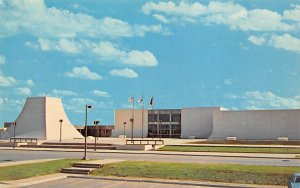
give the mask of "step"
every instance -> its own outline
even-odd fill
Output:
[[[90,174],[94,168],[81,168],[72,167],[68,168],[64,168],[60,171],[63,173],[79,174]]]
[[[74,162],[73,167],[82,168],[100,168],[104,166],[102,164],[92,163],[82,163],[78,162],[80,163],[75,163]]]
[[[83,142],[76,143],[68,142],[45,142],[41,144],[44,145],[78,145],[76,146],[81,145],[85,145],[85,143]],[[102,146],[112,146],[112,144],[102,143],[97,143],[97,145]],[[94,145],[94,143],[87,143],[87,145]]]
[[[80,146],[76,145],[23,145],[19,147],[35,148],[54,148],[71,149],[84,149],[84,146],[78,145]],[[96,149],[109,150],[116,150],[116,147],[114,146],[96,146]],[[89,146],[88,144],[87,149],[95,149],[95,147],[90,145]]]

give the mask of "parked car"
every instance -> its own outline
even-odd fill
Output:
[[[300,173],[292,175],[288,182],[288,188],[300,188]]]

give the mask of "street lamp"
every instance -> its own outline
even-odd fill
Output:
[[[124,128],[124,138],[126,138],[125,132],[125,128],[126,122],[123,122]]]
[[[94,133],[95,137],[94,135],[95,140],[95,144],[94,151],[96,151],[96,125],[100,124],[99,123],[99,121],[97,120],[95,121],[94,122],[95,130],[94,131],[95,135]]]
[[[134,135],[133,130],[133,128],[134,118],[130,118],[131,126],[131,136],[133,141],[134,136],[132,135]]]
[[[14,131],[14,143],[13,148],[17,147],[16,146],[16,124],[17,126],[16,120],[14,123],[13,121]]]
[[[62,140],[62,127],[63,119],[61,119],[59,120],[60,124],[60,143]]]
[[[85,108],[85,142],[84,157],[83,156],[82,160],[88,160],[87,155],[87,109],[91,109],[93,107],[90,105],[86,105]]]

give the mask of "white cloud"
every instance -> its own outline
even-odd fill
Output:
[[[77,98],[72,98],[69,100],[65,101],[64,105],[67,110],[73,111],[79,113],[80,113],[84,112],[85,108],[85,105],[92,105],[94,107],[97,102],[92,99],[86,98],[81,98],[75,97]]]
[[[30,79],[29,78],[26,82],[29,86],[33,86],[34,84],[34,82]]]
[[[224,97],[227,98],[232,99],[236,99],[240,97],[235,94],[231,93],[228,94],[225,94]]]
[[[50,92],[56,96],[77,96],[79,95],[75,92],[68,90],[60,90],[54,89]]]
[[[126,57],[122,58],[122,63],[131,65],[144,66],[157,66],[158,64],[158,62],[156,58],[151,52],[147,51],[142,52],[140,51],[133,50],[128,53]]]
[[[286,109],[284,108],[291,109],[299,109],[300,107],[300,96],[288,97],[282,97],[275,94],[269,91],[247,91],[249,92],[245,92],[241,95],[230,94],[226,96],[227,98],[243,100],[245,108],[250,110],[259,109]]]
[[[113,59],[122,57],[126,55],[126,52],[119,50],[117,45],[114,44],[110,42],[105,41],[107,42],[100,42],[100,43],[96,45],[94,44],[95,47],[91,50],[96,54],[98,55],[102,58],[107,59]]]
[[[227,85],[231,85],[232,84],[232,80],[230,79],[226,79],[225,81],[224,79],[224,84]]]
[[[31,95],[31,90],[30,89],[26,87],[21,87],[23,88],[17,88],[15,89],[18,95],[22,95],[29,96]]]
[[[138,75],[134,70],[127,68],[123,69],[114,69],[110,71],[110,74],[113,76],[117,76],[131,78],[137,78],[138,76]]]
[[[94,90],[93,89],[92,94],[99,97],[108,97],[106,98],[110,97],[110,94],[108,92],[99,90]]]
[[[149,14],[152,12],[160,12],[171,15],[174,14],[174,15],[187,16],[192,16],[190,17],[198,16],[204,12],[206,7],[205,6],[201,4],[196,2],[197,3],[189,4],[184,2],[180,2],[177,6],[174,2],[168,1],[170,2],[158,2],[157,4],[153,2],[148,2],[144,5],[143,5],[142,9],[144,13]]]
[[[272,34],[274,35],[264,34],[260,37],[252,36],[251,36],[247,39],[251,42],[257,45],[267,45],[274,48],[282,49],[293,52],[300,53],[300,39],[292,36],[291,35],[286,33],[287,34],[280,35]]]
[[[265,38],[263,37],[257,37],[252,35],[248,37],[248,40],[254,44],[257,45],[263,45],[265,42]]]
[[[85,66],[81,66],[83,67],[75,67],[71,70],[73,71],[67,72],[66,71],[65,76],[75,78],[85,79],[94,80],[101,80],[102,78],[103,77],[98,74],[89,70],[89,68]]]
[[[78,44],[74,42],[74,41],[66,39],[60,39],[59,42],[59,46],[61,49],[63,51],[71,53],[79,53],[80,51],[81,50],[79,45],[76,45]]]
[[[7,63],[6,62],[6,60],[5,56],[1,55],[0,56],[0,65],[3,64]]]
[[[285,34],[281,35],[272,35],[270,41],[269,41],[271,46],[289,51],[291,51],[295,52],[300,53],[300,39],[294,37],[288,34]]]
[[[6,97],[0,97],[0,112],[4,111],[5,109],[6,113],[8,111],[12,111],[21,110],[21,108],[24,104],[25,103],[25,99],[21,101],[22,100],[10,99]]]
[[[161,1],[156,3],[152,2],[148,2],[143,5],[142,10],[145,14],[152,14],[156,19],[160,20],[164,23],[171,23],[164,20],[168,20],[179,21],[196,23],[196,22],[208,24],[218,24],[227,25],[233,29],[238,29],[246,31],[252,30],[253,31],[283,31],[296,30],[295,26],[294,19],[299,13],[291,12],[287,12],[285,17],[276,12],[265,9],[258,9],[248,10],[244,7],[238,4],[234,3],[230,1],[229,2],[211,1],[206,5],[197,2],[193,3],[184,2],[182,1],[177,4],[173,2],[167,2]],[[284,18],[289,20],[285,22]]]
[[[248,11],[247,16],[245,20],[241,19],[234,23],[236,25],[231,25],[245,31],[251,30],[256,31],[286,31],[295,30],[294,26],[289,24],[282,21],[282,16],[276,12],[264,9],[253,9],[255,10]]]
[[[40,38],[50,37],[53,38],[63,38],[86,37],[124,37],[143,36],[147,32],[164,32],[164,29],[158,25],[151,26],[139,25],[133,25],[118,19],[106,17],[99,19],[84,13],[74,13],[68,10],[59,9],[54,7],[48,8],[43,0],[36,1],[30,0],[4,0],[2,4],[0,4],[0,38],[21,34],[20,32]]]
[[[56,42],[57,41],[52,41],[48,39],[40,38],[39,37],[38,42],[39,46],[42,51],[49,51],[53,50],[60,51],[68,53],[77,53],[81,52],[81,47],[79,43],[73,41],[68,39],[62,38]]]
[[[0,86],[7,87],[11,86],[17,83],[17,80],[16,82],[15,78],[8,76],[1,75],[1,71],[0,74]]]
[[[61,39],[58,41],[54,41],[47,39],[38,39],[38,45],[42,51],[48,51],[53,50],[65,52],[70,53],[88,53],[92,52],[94,54],[99,58],[106,60],[116,60],[124,64],[136,66],[143,66],[148,67],[153,66],[157,66],[158,62],[155,56],[149,51],[140,51],[136,50],[128,51],[123,50],[117,45],[108,41],[94,42],[89,40],[71,41],[67,39]],[[64,43],[68,44],[73,48],[62,47],[61,45],[61,41],[65,41]]]
[[[160,14],[154,14],[153,17],[159,20],[164,23],[169,23],[170,22],[167,18]]]
[[[300,5],[294,5],[294,9],[290,10],[285,10],[283,14],[284,18],[284,19],[291,20],[295,21],[299,23],[300,21]]]
[[[259,108],[264,108],[268,107],[280,109],[278,108],[287,108],[296,109],[300,108],[300,99],[296,96],[297,97],[286,98],[278,96],[273,93],[269,91],[265,92],[256,91],[252,91],[250,92],[245,92],[243,96],[247,101],[248,104],[251,104],[248,106]]]
[[[83,113],[85,110],[85,105],[92,105],[92,109],[93,111],[97,111],[103,109],[112,109],[113,107],[113,102],[110,101],[106,102],[101,101],[99,102],[89,98],[84,98],[76,97],[65,101],[64,104],[64,105],[67,111],[68,110],[78,113]]]

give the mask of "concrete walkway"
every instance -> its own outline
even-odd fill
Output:
[[[282,159],[294,159],[300,154],[279,154],[257,153],[236,153],[214,152],[184,152],[162,151],[145,151],[123,150],[99,150],[95,151],[89,148],[88,152],[91,153],[114,153],[135,154],[145,154],[166,155],[174,155],[195,156],[205,156],[232,157],[253,158],[263,158]],[[80,149],[74,149],[52,148],[18,148],[14,149],[10,147],[0,147],[0,150],[13,150],[34,151],[43,151],[64,152],[81,152],[84,150]]]
[[[0,163],[0,167],[12,166],[26,164],[36,163],[45,162],[56,160],[59,160],[63,158],[56,158],[54,159],[42,159],[34,160],[18,161],[14,161],[2,163]]]
[[[53,174],[44,176],[34,177],[26,179],[11,181],[0,182],[0,188],[8,188],[30,186],[46,183],[48,184],[53,181],[61,181],[66,178],[84,179],[86,182],[90,179],[91,180],[106,180],[110,181],[137,182],[152,183],[161,184],[160,188],[166,185],[194,186],[201,187],[219,187],[242,188],[242,187],[249,188],[282,188],[286,186],[276,186],[264,185],[242,184],[229,183],[215,182],[193,181],[181,180],[156,179],[146,178],[122,177],[101,176],[79,175],[69,175],[61,173],[56,173],[58,174]],[[41,185],[37,187],[42,187],[42,185]]]

